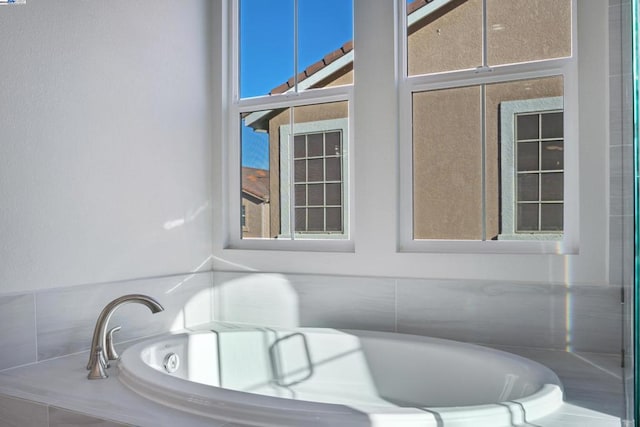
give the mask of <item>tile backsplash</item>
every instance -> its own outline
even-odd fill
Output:
[[[124,294],[141,293],[155,297],[166,309],[154,315],[138,304],[128,304],[115,311],[109,326],[121,325],[122,329],[116,336],[116,343],[200,324],[214,320],[252,323],[289,327],[317,327],[376,330],[433,336],[488,345],[501,345],[614,354],[619,354],[621,346],[622,309],[620,303],[620,288],[616,286],[574,286],[505,282],[406,279],[317,275],[222,272],[210,272],[70,287],[0,297],[0,370],[88,350],[95,322],[102,308],[111,300]]]

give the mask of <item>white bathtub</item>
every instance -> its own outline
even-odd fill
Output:
[[[240,425],[259,426],[323,426],[340,427],[355,426],[426,427],[461,426],[484,427],[512,426],[534,421],[557,410],[563,399],[560,381],[552,371],[542,365],[515,355],[478,346],[440,339],[400,334],[326,329],[278,329],[215,322],[206,329],[154,338],[127,348],[119,363],[119,379],[135,392],[162,404],[216,419],[234,421]]]

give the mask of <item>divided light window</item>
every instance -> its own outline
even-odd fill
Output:
[[[517,115],[516,120],[517,184],[517,213],[516,232],[520,233],[533,232],[557,232],[562,231],[563,218],[563,128],[562,111],[554,112],[540,112]]]
[[[230,60],[233,65],[232,78],[233,92],[229,128],[233,131],[231,183],[238,189],[231,195],[230,224],[232,244],[244,246],[248,240],[273,241],[272,247],[288,240],[349,240],[349,178],[350,125],[353,85],[353,0],[268,0],[231,0],[234,26]],[[235,192],[240,198],[232,199]]]
[[[402,66],[405,76],[401,85],[401,165],[413,165],[408,171],[401,170],[401,205],[414,207],[409,212],[401,211],[401,247],[412,250],[442,250],[442,246],[433,246],[433,240],[449,242],[450,247],[468,249],[470,242],[521,240],[565,240],[571,217],[577,210],[573,191],[568,191],[567,179],[578,170],[569,166],[577,164],[576,116],[577,64],[573,49],[576,0],[436,0],[429,2],[409,0],[406,4]],[[562,251],[575,250],[567,245]]]
[[[342,138],[341,131],[334,131],[304,134],[298,134],[294,136],[294,170],[295,202],[295,231],[304,233],[325,232],[343,233],[342,210],[342,170],[341,152]]]

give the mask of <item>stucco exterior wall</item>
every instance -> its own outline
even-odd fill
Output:
[[[449,239],[476,240],[484,238],[495,239],[500,231],[500,163],[499,106],[502,101],[557,96],[563,93],[562,77],[490,85],[486,86],[485,115],[485,225],[481,224],[483,216],[481,95],[479,86],[418,93],[413,96],[414,239]],[[571,55],[571,0],[488,0],[487,5],[488,29],[488,60],[490,65]],[[456,0],[430,15],[420,23],[411,27],[408,38],[408,70],[410,75],[474,68],[482,65],[482,0]],[[291,110],[287,109],[274,116],[269,123],[271,187],[270,220],[269,236],[276,237],[280,231],[280,126],[291,123]],[[295,123],[348,117],[347,102],[295,107]],[[346,67],[316,86],[336,86],[353,83],[352,67]],[[522,14],[523,8],[530,10]]]

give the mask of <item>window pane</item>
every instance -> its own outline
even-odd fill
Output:
[[[269,152],[269,133],[265,131],[263,119],[270,111],[257,111],[241,115],[241,195],[244,214],[241,220],[245,225],[242,229],[242,238],[267,238],[272,237],[272,231],[269,222],[269,206],[271,202],[271,172],[272,168],[270,163],[272,159]]]
[[[308,188],[308,204],[311,206],[320,206],[324,205],[324,186],[321,184],[311,184],[307,186]]]
[[[547,139],[563,138],[563,112],[555,112],[553,113],[546,113],[542,114],[541,120],[542,134],[542,138]]]
[[[340,208],[326,208],[326,225],[327,231],[342,231],[342,214]]]
[[[302,158],[307,157],[306,143],[306,139],[305,135],[296,135],[294,138],[294,157],[297,158]]]
[[[324,159],[313,159],[308,161],[308,182],[320,182],[324,180],[324,170],[323,172],[324,164]]]
[[[335,151],[335,147],[348,147],[347,141],[343,139],[348,135],[348,102],[344,101],[299,107],[259,111],[242,114],[242,166],[243,170],[242,189],[243,206],[246,206],[244,237],[256,237],[286,239],[291,238],[292,229],[301,234],[295,238],[303,238],[305,233],[344,233],[343,238],[349,238],[344,229],[347,212],[342,196],[345,186],[346,165],[342,163],[345,158],[342,149]],[[340,213],[339,229],[325,229],[325,212],[328,207],[336,207]],[[334,147],[330,158],[324,155],[326,146]],[[320,213],[309,209],[318,207]],[[321,212],[322,221],[318,218]]]
[[[413,94],[413,160],[414,239],[482,239],[482,165],[481,88],[477,86],[415,93]]]
[[[309,208],[308,211],[308,224],[307,231],[312,231],[319,232],[324,231],[324,208]]]
[[[537,140],[539,137],[539,114],[529,114],[527,115],[518,115],[517,120],[517,129],[516,133],[518,141],[525,140]]]
[[[296,160],[294,163],[294,178],[295,182],[306,182],[307,180],[307,161],[305,160]]]
[[[559,201],[563,200],[563,173],[545,173],[541,175],[541,201]]]
[[[541,204],[541,229],[547,231],[563,231],[563,204]]]
[[[538,231],[538,210],[539,204],[518,204],[517,231]]]
[[[303,208],[296,208],[295,213],[295,219],[296,229],[295,227],[296,232],[306,231],[307,227],[307,209]]]
[[[343,162],[346,158],[343,151],[348,145],[345,138],[348,134],[347,124],[348,112],[348,102],[334,102],[296,107],[293,110],[293,127],[285,132],[292,132],[296,138],[306,138],[306,150],[307,179],[305,185],[305,200],[307,211],[306,227],[295,227],[300,234],[295,239],[304,239],[306,235],[311,234],[310,238],[317,239],[323,234],[334,234],[342,233],[347,238],[344,226],[348,212],[345,208],[346,204],[342,197],[345,186],[344,180],[347,174],[342,172],[347,167]]]
[[[349,55],[353,55],[353,0],[298,0],[298,9],[298,52],[299,60],[298,71],[300,81],[316,73],[325,73],[332,70],[331,82],[323,84],[323,86],[335,86],[353,83],[352,62],[347,60],[347,67],[336,67],[339,61],[344,61]]]
[[[300,184],[295,186],[295,206],[297,207],[302,206],[306,206],[307,204],[307,198],[306,196],[307,186],[303,184]]]
[[[517,171],[537,171],[539,168],[539,144],[536,142],[521,142],[517,144]]]
[[[487,37],[488,65],[498,65],[565,57],[571,56],[571,0],[487,0]]]
[[[319,133],[311,134],[307,135],[308,153],[308,157],[319,157],[323,156],[323,134]]]
[[[564,166],[564,158],[563,141],[546,141],[542,143],[542,157],[541,166],[542,170],[563,170]]]
[[[353,0],[324,0],[320,2],[309,0],[299,0],[296,12],[294,0],[239,0],[240,21],[239,26],[240,48],[240,98],[282,93],[294,90],[302,91],[311,88],[317,87],[320,81],[322,87],[351,84],[353,80]],[[296,39],[298,48],[297,56],[294,50]],[[294,29],[297,18],[297,35]]]
[[[536,172],[532,174],[522,174],[518,175],[518,201],[539,201],[539,176]]]
[[[271,0],[267,1],[245,0],[239,0],[240,24],[240,97],[244,98],[270,94],[272,90],[295,74],[294,57],[294,0]]]
[[[329,132],[325,134],[325,150],[326,156],[341,156],[341,132]]]
[[[483,25],[482,0],[452,1],[451,3],[433,11],[433,5],[423,1],[416,1],[407,5],[408,62],[408,75],[415,75],[474,68],[482,65],[482,29]]]
[[[341,158],[337,157],[326,158],[326,181],[341,181]]]
[[[326,204],[328,205],[341,206],[341,184],[326,184]]]
[[[516,171],[540,171],[540,163],[545,159],[544,153],[540,157],[540,151],[544,151],[539,132],[540,114],[562,108],[563,84],[563,77],[548,77],[485,85],[486,96],[485,105],[486,117],[485,156],[486,240],[508,238],[517,231],[517,220],[516,205],[518,201],[518,179],[515,175]],[[523,132],[524,123],[528,124],[527,131]],[[528,193],[531,200],[538,200],[537,196],[533,199],[533,195]],[[527,142],[517,142],[523,137]],[[560,106],[549,107],[559,102]]]

